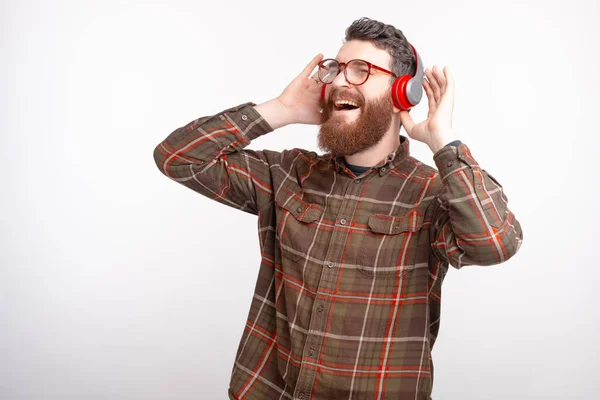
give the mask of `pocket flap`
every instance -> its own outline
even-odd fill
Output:
[[[416,211],[412,211],[402,216],[393,216],[382,214],[373,214],[369,217],[368,224],[370,228],[373,232],[384,234],[397,234],[408,231],[413,232],[419,231],[423,224],[423,217],[422,213]]]
[[[276,204],[290,212],[297,220],[307,223],[313,222],[319,218],[320,218],[323,212],[323,207],[321,206],[303,201],[299,195],[283,188],[277,193],[275,200]]]

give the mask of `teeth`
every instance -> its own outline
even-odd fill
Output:
[[[335,102],[335,105],[339,107],[343,105],[350,105],[358,108],[359,106],[358,104],[352,101],[346,100],[339,100]]]

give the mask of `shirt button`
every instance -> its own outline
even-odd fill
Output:
[[[386,167],[382,167],[381,170],[383,172],[384,172],[388,169]]]
[[[361,181],[361,179],[355,179],[354,182],[355,184],[359,184]]]
[[[342,218],[340,221],[341,224],[344,225],[345,225],[347,221],[345,220],[347,219]]]
[[[302,212],[302,207],[299,207],[295,210],[299,213]]]
[[[477,190],[478,189],[482,189],[482,185],[481,184],[477,184],[479,185],[476,185]]]
[[[319,305],[317,309],[318,312],[322,312],[324,310],[324,306],[323,305]]]
[[[302,400],[303,399],[305,399],[305,394],[303,393],[299,393],[298,396],[298,398]]]
[[[313,356],[315,352],[314,353],[314,349],[310,349],[308,353],[308,355],[312,357]]]
[[[327,265],[327,267],[331,269],[332,267],[333,269],[334,265],[332,262],[328,262]]]
[[[453,162],[455,161],[451,160],[447,162],[447,166],[449,167],[453,165],[455,163]]]
[[[247,115],[242,115],[241,118],[244,122],[245,121],[248,119]]]

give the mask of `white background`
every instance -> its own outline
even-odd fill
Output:
[[[427,67],[448,65],[456,76],[454,127],[481,165],[501,182],[525,234],[519,254],[501,266],[451,269],[444,286],[441,332],[434,350],[435,376],[433,399],[594,399],[600,389],[598,277],[599,180],[598,176],[599,6],[597,1],[380,1],[333,2],[171,1],[3,1],[0,7],[0,124],[1,224],[0,259],[0,398],[8,400],[225,399],[233,360],[247,316],[260,260],[255,217],[210,200],[164,177],[153,163],[153,148],[172,131],[194,119],[249,101],[259,103],[277,96],[318,52],[332,58],[339,51],[345,28],[362,15],[400,27],[421,54]],[[297,147],[316,150],[317,127],[292,125],[257,139],[248,148],[280,150]],[[412,155],[433,166],[432,153],[425,145],[411,140]],[[427,115],[425,101],[410,114],[419,122]]]

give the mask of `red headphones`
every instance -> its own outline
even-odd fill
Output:
[[[401,110],[406,111],[415,106],[420,102],[423,92],[422,84],[424,72],[422,61],[420,56],[412,44],[411,44],[416,60],[416,71],[414,76],[404,75],[396,78],[392,86],[392,98],[395,107]],[[321,97],[324,102],[325,100],[326,84],[323,84],[321,92]]]

